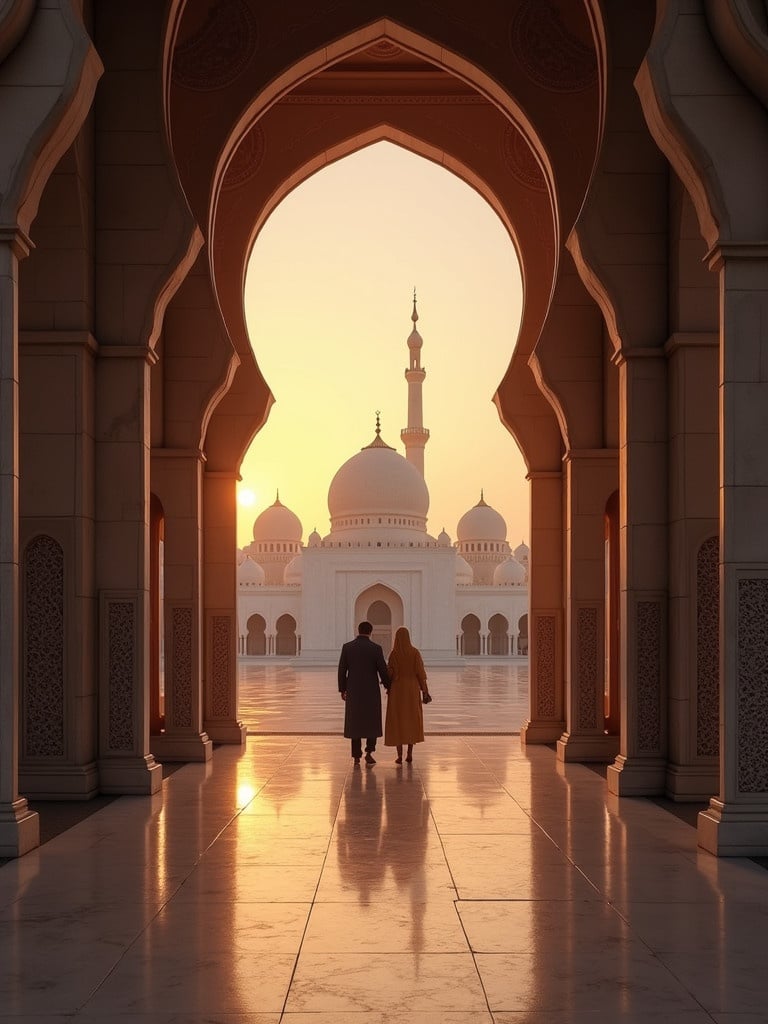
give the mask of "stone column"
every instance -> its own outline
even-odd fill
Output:
[[[199,451],[181,451],[173,449],[153,449],[152,454],[152,488],[163,506],[164,524],[164,589],[165,727],[162,733],[151,737],[152,753],[162,761],[208,761],[212,755],[212,743],[203,729],[202,638],[202,456]]]
[[[99,756],[100,790],[105,793],[146,794],[160,790],[163,771],[149,750],[149,445],[149,371],[152,354],[142,346],[101,345],[96,367],[96,570],[99,593]]]
[[[566,731],[557,743],[558,759],[565,761],[611,761],[618,753],[618,737],[605,734],[605,592],[606,588],[605,549],[605,521],[606,503],[618,484],[618,455],[613,449],[570,451],[564,458],[565,479],[566,553],[566,650],[565,667]]]
[[[562,472],[529,472],[531,503],[531,519],[529,609],[529,639],[530,717],[521,731],[521,742],[526,743],[554,743],[561,737],[565,726],[563,680],[563,585]]]
[[[20,683],[21,721],[19,773],[20,787],[28,796],[43,799],[86,799],[98,793],[97,744],[98,680],[94,657],[97,602],[94,575],[94,381],[97,344],[88,331],[20,331],[20,452],[21,466],[19,526],[22,618]]]
[[[204,570],[204,729],[214,743],[244,744],[247,729],[238,718],[237,634],[238,630],[236,565],[236,484],[239,478],[235,472],[205,472],[203,476]]]
[[[768,855],[768,527],[768,245],[758,243],[718,247],[710,265],[719,271],[721,320],[720,357],[720,765],[719,794],[698,817],[699,845],[717,855],[758,856]]]
[[[617,795],[651,795],[664,792],[667,753],[666,678],[668,548],[667,543],[667,367],[663,348],[626,350],[615,359],[619,368],[620,420],[619,472],[620,478],[620,549],[621,573],[620,596],[620,753],[606,775],[610,791]]]
[[[39,845],[39,819],[18,791],[19,713],[19,592],[18,514],[19,510],[18,387],[18,261],[29,253],[28,241],[18,231],[1,231],[0,236],[0,857],[18,857]]]
[[[667,793],[682,800],[705,800],[718,791],[719,663],[718,371],[719,339],[717,333],[675,333],[667,343],[670,397],[670,528],[669,629],[674,640],[669,649],[669,760],[666,785]]]

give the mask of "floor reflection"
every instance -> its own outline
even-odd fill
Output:
[[[338,696],[335,667],[305,668],[293,665],[244,659],[239,662],[239,713],[250,734],[337,734],[343,729],[343,706]],[[528,662],[489,662],[473,662],[459,668],[444,667],[429,669],[429,688],[435,700],[425,710],[425,733],[465,734],[470,733],[516,734],[529,716]]]

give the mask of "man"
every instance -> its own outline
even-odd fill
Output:
[[[366,737],[366,749],[365,762],[369,765],[376,764],[373,756],[376,746],[376,739],[382,735],[382,722],[380,682],[388,692],[390,681],[382,648],[371,640],[372,626],[370,622],[364,621],[359,624],[357,639],[343,644],[338,669],[338,687],[345,704],[344,737],[351,739],[351,752],[355,765],[359,765],[362,754],[362,737]]]

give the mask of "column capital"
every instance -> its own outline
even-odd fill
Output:
[[[613,448],[601,448],[599,449],[570,449],[562,456],[562,462],[566,466],[570,463],[580,461],[618,461],[618,450]]]
[[[540,471],[536,470],[530,470],[526,475],[526,481],[532,481],[546,479],[562,479],[562,471],[560,470]]]
[[[152,448],[150,453],[152,458],[187,460],[197,461],[204,464],[207,460],[205,453],[199,449],[193,448],[184,449],[182,448],[174,448],[159,447]]]
[[[34,247],[33,243],[29,237],[22,229],[15,225],[0,225],[0,243],[9,245],[17,259],[22,259],[26,258]]]
[[[629,361],[636,360],[663,359],[667,357],[664,345],[649,347],[623,348],[611,356],[611,362],[618,367]]]
[[[159,356],[156,351],[148,346],[140,345],[106,344],[100,344],[98,354],[100,358],[116,358],[142,360],[146,361],[150,366],[156,365],[159,360]]]
[[[749,261],[768,261],[768,240],[756,240],[754,241],[732,241],[715,243],[705,256],[704,261],[710,270],[719,270],[728,260]]]

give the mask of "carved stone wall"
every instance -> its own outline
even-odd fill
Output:
[[[255,17],[246,0],[221,0],[210,5],[206,19],[188,38],[181,40],[174,57],[173,74],[174,82],[190,90],[211,91],[226,88],[245,72],[259,47],[259,32]]]
[[[231,705],[231,679],[234,668],[232,661],[232,617],[228,615],[213,615],[211,626],[211,669],[212,675],[211,698],[211,713],[213,718],[229,718],[235,713]]]
[[[550,615],[540,615],[536,620],[536,628],[537,676],[536,683],[537,705],[537,716],[542,719],[554,719],[555,715],[556,655],[556,640],[555,617]]]
[[[65,637],[64,612],[64,551],[56,540],[48,536],[38,536],[31,540],[24,550],[22,575],[23,609],[22,650],[22,722],[21,753],[24,758],[62,758],[65,754]]]
[[[171,611],[171,651],[172,665],[170,683],[172,690],[172,725],[176,728],[188,728],[192,726],[193,625],[192,607],[176,606]]]
[[[737,717],[738,750],[737,759],[737,782],[739,791],[745,793],[768,793],[768,759],[765,754],[768,749],[768,578],[748,578],[738,580],[738,668]]]
[[[638,601],[636,609],[636,669],[638,748],[641,752],[658,752],[661,747],[661,663],[662,653],[661,606],[658,601]]]
[[[696,753],[700,756],[716,757],[719,753],[719,538],[715,536],[706,540],[701,546],[697,554],[696,656]]]
[[[563,93],[580,92],[595,83],[598,74],[593,46],[575,36],[564,23],[561,13],[551,0],[521,0],[510,24],[509,43],[511,51],[530,79],[546,90]]]
[[[597,691],[599,676],[598,623],[598,611],[596,607],[582,607],[577,610],[576,625],[577,655],[578,725],[579,729],[595,729],[598,725],[598,696]]]
[[[107,599],[106,604],[106,651],[108,706],[108,747],[110,751],[132,751],[134,746],[134,681],[136,669],[136,606],[134,601],[126,599]]]

